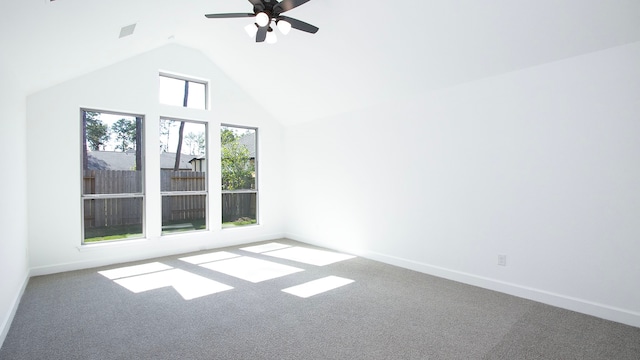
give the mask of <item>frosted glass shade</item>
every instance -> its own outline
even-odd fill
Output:
[[[268,31],[266,37],[266,42],[270,44],[273,44],[277,42],[277,37],[274,31]]]
[[[253,23],[248,25],[244,28],[245,30],[249,36],[249,37],[254,38],[256,35],[258,29],[257,25]]]
[[[277,26],[280,31],[283,35],[286,35],[290,32],[291,28],[291,24],[288,22],[284,20],[280,20],[277,22]]]
[[[268,15],[266,13],[262,12],[261,12],[256,15],[255,19],[258,26],[263,27],[267,25],[268,25],[270,20]]]

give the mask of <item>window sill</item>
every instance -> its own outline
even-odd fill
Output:
[[[253,228],[260,227],[263,225],[259,224],[249,224],[247,225],[231,226],[221,227],[221,230],[225,231],[228,230],[240,229]]]
[[[94,251],[103,249],[107,248],[111,248],[126,247],[140,244],[149,241],[147,238],[137,238],[139,239],[124,240],[96,243],[88,244],[84,244],[77,246],[78,251],[81,252]]]

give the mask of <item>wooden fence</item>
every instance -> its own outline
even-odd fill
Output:
[[[142,171],[117,170],[83,170],[83,194],[117,194],[142,193]]]
[[[110,226],[119,226],[138,225],[142,224],[142,217],[143,211],[142,196],[135,198],[122,198],[100,199],[84,199],[84,212],[85,228],[92,228]]]
[[[165,192],[170,191],[206,191],[206,172],[186,171],[161,170],[161,191]]]
[[[141,225],[143,217],[143,204],[142,197],[126,197],[128,198],[84,199],[84,210],[85,228],[112,226]],[[142,171],[101,170],[85,170],[83,182],[84,194],[133,194],[142,192]],[[173,222],[185,222],[200,221],[206,219],[207,196],[203,194],[174,194],[162,196],[162,224]],[[161,192],[206,191],[206,174],[202,172],[161,170]],[[256,219],[256,193],[223,193],[222,198],[222,206],[223,222],[234,221],[243,217]]]
[[[181,222],[203,221],[206,217],[206,195],[186,195],[166,196],[166,195],[162,197],[162,216],[163,224]]]
[[[110,226],[142,225],[143,205],[143,199],[140,195],[140,197],[87,199],[84,200],[84,212],[85,228],[92,228]],[[83,170],[83,194],[133,194],[142,192],[142,171],[109,170]]]
[[[222,193],[222,222],[230,222],[235,221],[241,218],[245,218],[256,219],[257,193]]]

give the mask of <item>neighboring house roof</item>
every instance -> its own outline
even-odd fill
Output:
[[[191,158],[188,162],[191,163],[198,160],[203,161],[207,159],[203,156],[199,157],[195,157]],[[191,156],[193,156],[192,154]]]
[[[90,151],[88,154],[88,170],[131,170],[135,169],[136,161],[136,156],[135,151],[120,152],[114,151]],[[169,153],[165,152],[160,154],[160,164],[162,169],[173,169],[175,162],[175,153]],[[181,154],[179,170],[191,170],[191,166],[189,162],[194,157],[193,155]]]
[[[160,161],[161,169],[173,169],[175,164],[175,159],[176,153],[162,152],[160,157]],[[184,170],[191,170],[192,168],[190,164],[190,160],[194,158],[194,155],[181,154],[180,158],[180,162],[179,169]]]
[[[249,152],[249,158],[251,159],[255,159],[256,157],[256,141],[255,132],[251,132],[243,135],[239,138],[238,139],[238,143],[246,148]],[[222,146],[226,146],[228,145],[224,145]]]
[[[251,160],[256,158],[256,142],[255,131],[253,131],[246,134],[239,138],[239,143],[243,145],[249,150]]]

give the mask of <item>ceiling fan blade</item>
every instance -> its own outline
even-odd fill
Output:
[[[290,17],[284,16],[280,16],[279,15],[278,20],[284,20],[290,23],[292,27],[292,28],[310,33],[314,34],[320,29],[317,27],[307,23]]]
[[[264,5],[262,2],[262,0],[249,0],[249,1],[254,7],[254,11],[259,12],[263,11],[264,9]]]
[[[305,3],[311,0],[284,0],[274,6],[273,10],[275,14],[279,14],[288,11]]]
[[[208,18],[237,18],[254,17],[255,15],[256,14],[248,13],[225,13],[223,14],[206,14],[205,16]]]
[[[268,30],[268,26],[263,26],[265,27],[258,27],[258,30],[256,34],[256,42],[263,42],[265,41]]]

